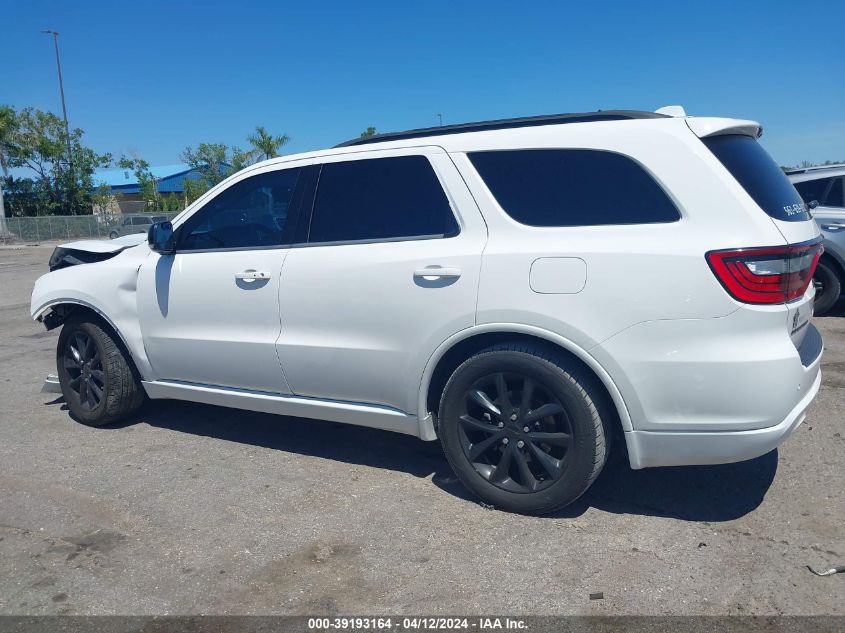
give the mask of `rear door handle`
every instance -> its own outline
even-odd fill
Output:
[[[461,276],[461,271],[459,268],[451,267],[445,267],[433,266],[420,269],[414,270],[414,277],[419,278],[424,278],[428,277],[437,278],[457,278]]]
[[[247,270],[242,272],[234,274],[236,279],[245,280],[254,280],[269,279],[272,275],[268,272],[251,270]]]

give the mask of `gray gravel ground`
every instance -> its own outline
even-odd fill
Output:
[[[0,250],[0,614],[188,614],[192,613],[381,614],[427,613],[600,614],[845,614],[845,575],[816,578],[804,566],[845,564],[845,405],[845,305],[834,316],[816,319],[826,342],[823,386],[802,428],[778,451],[738,465],[633,471],[619,462],[610,465],[581,502],[552,518],[532,518],[487,510],[466,496],[442,459],[413,438],[349,426],[172,402],[149,403],[134,423],[96,430],[74,423],[54,396],[38,393],[46,372],[53,372],[56,335],[28,319],[29,296],[34,279],[45,271],[51,246]],[[589,593],[603,591],[604,600],[589,601]]]

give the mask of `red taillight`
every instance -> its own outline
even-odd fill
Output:
[[[823,249],[819,239],[811,242],[778,247],[749,248],[712,251],[706,254],[707,261],[718,279],[731,296],[742,302],[756,304],[775,304],[786,303],[802,296],[808,287]]]

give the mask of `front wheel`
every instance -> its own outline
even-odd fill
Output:
[[[81,316],[69,319],[62,328],[57,349],[57,370],[63,395],[73,418],[84,424],[95,427],[127,419],[136,412],[143,402],[145,396],[142,386],[133,372],[127,356],[115,335],[98,320]]]
[[[445,454],[456,475],[469,490],[494,507],[527,514],[547,514],[570,504],[585,492],[599,474],[607,458],[609,449],[606,425],[610,416],[603,391],[594,377],[577,364],[542,347],[524,344],[501,344],[476,354],[457,368],[445,387],[439,410],[438,427]]]
[[[120,236],[119,235],[116,231],[111,231],[109,235],[110,239],[115,239]]]
[[[838,300],[841,293],[841,281],[836,271],[825,262],[819,262],[813,277],[813,283],[815,287],[816,293],[814,304],[814,314],[821,315],[831,310]]]

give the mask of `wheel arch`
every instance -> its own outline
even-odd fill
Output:
[[[633,430],[629,413],[619,390],[609,373],[585,350],[568,339],[537,327],[513,324],[486,324],[461,331],[444,341],[434,352],[426,365],[421,382],[418,405],[420,425],[420,437],[425,440],[435,440],[434,417],[441,393],[450,375],[467,358],[480,350],[500,342],[518,340],[535,342],[552,347],[580,363],[598,379],[614,406],[619,420],[617,427],[623,431]]]
[[[87,313],[108,327],[117,337],[117,342],[127,356],[130,366],[140,379],[144,379],[142,369],[147,369],[146,357],[139,359],[123,332],[109,315],[98,307],[84,300],[75,298],[63,298],[52,300],[33,311],[33,318],[43,323],[47,330],[51,330],[61,326],[74,315]]]
[[[830,249],[822,253],[819,262],[827,265],[834,270],[834,271],[838,276],[843,284],[845,284],[845,267],[840,259],[832,253]]]

